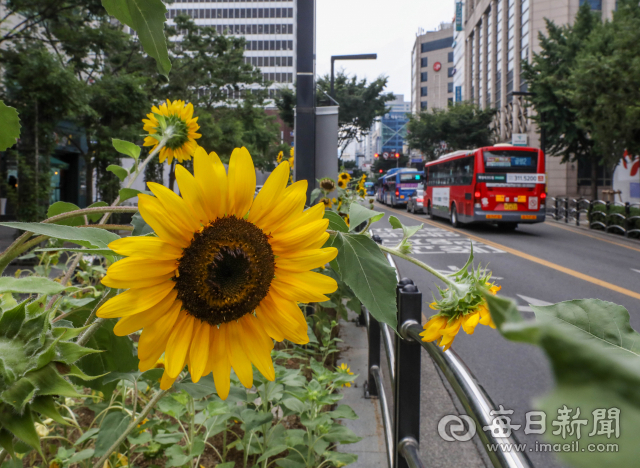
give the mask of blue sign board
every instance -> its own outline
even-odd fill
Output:
[[[462,86],[456,86],[455,89],[455,102],[461,102],[462,100]]]
[[[456,2],[456,12],[455,19],[456,27],[456,31],[462,31],[463,29],[462,21],[463,13],[463,3],[461,2]]]

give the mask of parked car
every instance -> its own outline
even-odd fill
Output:
[[[424,213],[424,206],[423,202],[424,198],[424,187],[420,186],[417,190],[414,191],[412,195],[408,198],[406,207],[407,211],[414,213]]]

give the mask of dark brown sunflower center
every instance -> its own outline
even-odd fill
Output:
[[[214,325],[239,319],[247,313],[251,313],[267,294],[275,271],[274,255],[266,235],[260,229],[250,222],[232,216],[218,219],[195,235],[191,245],[185,249],[178,268],[179,275],[176,279],[177,296],[183,303],[184,308],[193,316]]]

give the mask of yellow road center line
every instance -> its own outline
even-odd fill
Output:
[[[401,215],[423,222],[436,227],[463,235],[471,239],[504,251],[516,256],[547,267],[574,277],[611,290],[636,299],[640,299],[640,293],[635,292],[608,282],[593,277],[537,257],[506,246],[480,237],[475,235],[462,232],[453,228],[436,223],[428,219],[418,217],[409,213],[401,213]]]
[[[561,225],[557,224],[554,222],[550,222],[545,224],[558,228],[569,231],[601,241],[605,242],[632,250],[640,252],[640,248],[638,248],[613,241],[614,240],[604,239],[596,235],[591,234],[584,232],[578,228],[574,228]]]

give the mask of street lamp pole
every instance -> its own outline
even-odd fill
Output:
[[[331,97],[335,99],[334,86],[334,62],[337,60],[373,60],[377,59],[377,54],[357,54],[355,55],[343,55],[331,56],[331,70],[330,93]]]

